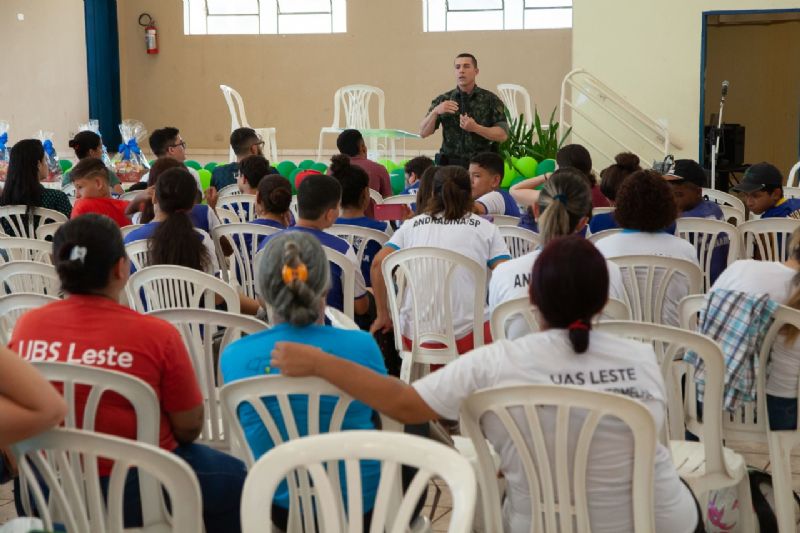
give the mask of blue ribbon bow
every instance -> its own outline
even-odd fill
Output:
[[[142,153],[139,147],[135,138],[131,138],[127,143],[121,143],[117,151],[123,154],[122,160],[131,160],[131,153],[138,155]]]
[[[55,157],[56,153],[51,140],[47,139],[42,142],[45,151],[50,158],[51,158]]]
[[[6,132],[1,135],[0,136],[0,151],[1,151],[6,149],[6,145],[8,141],[8,136],[7,132]]]

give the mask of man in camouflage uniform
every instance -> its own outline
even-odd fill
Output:
[[[438,96],[432,101],[428,114],[422,122],[420,128],[420,135],[424,138],[430,136],[441,124],[443,133],[443,141],[440,151],[435,158],[438,165],[458,165],[468,169],[470,157],[483,152],[497,152],[498,144],[506,140],[509,132],[505,114],[505,107],[500,98],[490,91],[478,87],[474,81],[479,72],[476,57],[467,53],[461,53],[455,59],[456,88]]]

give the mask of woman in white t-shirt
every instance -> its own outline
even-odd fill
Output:
[[[591,191],[583,174],[572,168],[563,168],[554,172],[540,189],[537,201],[532,206],[544,246],[555,238],[581,232],[586,226],[592,213],[592,198]],[[529,283],[533,265],[541,252],[541,247],[529,253],[499,265],[492,274],[489,291],[489,309],[492,313],[496,307],[504,302],[520,298],[528,297]],[[624,301],[624,289],[620,269],[616,264],[607,261],[610,284],[609,296]],[[514,339],[530,332],[524,319],[520,316],[514,316],[507,323],[507,338]]]
[[[716,290],[733,290],[755,295],[766,294],[773,301],[795,308],[800,308],[800,229],[793,231],[789,246],[789,259],[783,263],[767,261],[747,260],[735,261],[724,271],[711,287],[709,292]],[[794,328],[787,328],[773,345],[766,382],[767,408],[771,430],[795,430],[797,426],[797,408],[798,382],[800,375],[800,344],[798,344],[798,331]]]
[[[441,418],[452,419],[458,417],[461,405],[470,395],[481,389],[528,384],[570,384],[593,390],[629,394],[642,401],[652,414],[657,428],[664,425],[666,413],[666,392],[655,354],[650,345],[591,330],[591,320],[605,305],[608,295],[608,277],[603,256],[589,242],[575,235],[554,240],[547,245],[534,265],[531,282],[531,301],[538,309],[542,330],[513,341],[504,340],[476,349],[410,385],[381,375],[310,346],[290,343],[277,343],[269,366],[280,368],[283,376],[319,376],[375,409],[403,423],[420,423]],[[594,533],[614,533],[633,530],[631,493],[634,442],[619,420],[603,418],[594,435],[587,467],[587,490],[590,525]],[[690,533],[698,528],[699,509],[690,491],[680,480],[666,447],[657,444],[654,483],[654,516],[657,533]],[[505,429],[487,425],[483,428],[487,438],[501,457],[500,469],[509,485],[503,511],[506,533],[529,532],[533,514],[527,481],[521,461]],[[625,383],[600,383],[586,377],[600,375],[604,370],[625,368]],[[554,432],[545,427],[542,434],[551,447]],[[524,426],[524,413],[512,413]],[[585,276],[587,268],[598,274]]]
[[[397,250],[419,247],[433,247],[459,253],[492,270],[502,262],[510,259],[509,251],[496,226],[473,212],[473,200],[471,194],[471,181],[467,170],[456,166],[445,166],[437,169],[432,182],[432,195],[424,206],[420,206],[420,214],[404,222],[387,243],[374,257],[371,268],[371,277],[376,302],[377,316],[370,331],[388,331],[393,325],[387,303],[386,282],[383,277],[382,263],[389,254]],[[454,273],[452,282],[458,289],[451,292],[451,306],[453,326],[458,352],[463,353],[473,348],[473,317],[475,312],[486,314],[484,309],[473,310],[475,291],[486,292],[486,287],[475,287],[474,279],[466,269],[459,267]],[[401,311],[402,323],[396,325],[407,340],[413,336],[411,329],[413,323],[412,298],[404,296]],[[422,314],[442,313],[441,303],[431,300],[424,302],[417,301],[418,306],[436,306],[417,310]],[[491,339],[487,320],[484,336],[488,343]]]
[[[644,170],[633,173],[624,180],[617,193],[616,202],[615,219],[623,231],[600,240],[595,244],[607,259],[635,255],[649,255],[683,259],[699,265],[694,246],[687,241],[669,233],[666,229],[674,225],[678,212],[670,186],[659,173],[651,170]],[[689,282],[685,276],[679,275],[672,278],[666,291],[664,305],[660,320],[666,325],[679,326],[677,307],[681,299],[689,294]],[[644,269],[639,269],[636,273],[641,295],[645,295],[646,273]],[[664,273],[657,270],[654,277],[654,294],[660,284]],[[623,271],[623,278],[626,284],[631,282]]]

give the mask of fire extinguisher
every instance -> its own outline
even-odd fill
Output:
[[[158,44],[157,29],[155,25],[155,20],[147,13],[142,13],[139,17],[138,21],[140,26],[144,27],[146,48],[147,54],[158,54]]]

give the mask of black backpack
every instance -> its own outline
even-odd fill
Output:
[[[764,471],[750,467],[748,470],[752,501],[759,525],[760,533],[778,533],[778,528],[774,504],[773,489],[772,478],[770,474]],[[793,495],[795,503],[795,517],[800,507],[800,498],[797,493],[793,491]]]

